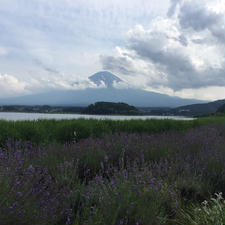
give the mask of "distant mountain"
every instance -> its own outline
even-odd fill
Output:
[[[222,105],[218,108],[217,113],[225,113],[225,104]]]
[[[194,115],[198,116],[203,115],[214,113],[216,113],[220,106],[222,111],[222,105],[224,105],[225,103],[225,99],[222,100],[219,100],[207,103],[201,104],[195,104],[183,106],[176,108],[172,110],[174,114],[179,115],[185,115],[189,116],[189,115],[193,116]]]
[[[98,86],[99,86],[103,83],[104,83],[106,87],[111,88],[112,88],[114,83],[122,82],[122,80],[118,77],[111,73],[107,71],[103,71],[96,73],[93,75],[89,77],[89,81],[90,80],[96,84]]]
[[[98,86],[103,83],[105,84],[106,88],[87,88],[83,90],[62,90],[52,91],[45,93],[28,95],[14,98],[0,99],[0,105],[38,105],[79,106],[86,106],[93,103],[102,101],[107,102],[122,102],[139,107],[175,107],[192,104],[198,103],[202,103],[203,101],[191,99],[184,99],[177,97],[173,97],[163,94],[132,88],[118,89],[112,85],[119,82],[123,82],[120,78],[109,72],[105,71],[99,72],[88,78]]]

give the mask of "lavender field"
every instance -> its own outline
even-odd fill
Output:
[[[142,133],[120,133],[106,134],[101,138],[90,137],[77,141],[75,136],[74,141],[63,144],[56,143],[46,144],[38,144],[27,141],[18,141],[14,139],[7,140],[0,150],[0,225],[64,225],[69,224],[73,225],[86,224],[113,225],[120,224],[137,225],[190,224],[225,224],[225,205],[223,201],[223,194],[217,194],[225,191],[225,124],[209,124],[182,131],[169,130],[165,132],[152,134]],[[216,193],[217,197],[209,203],[203,200],[209,200]]]

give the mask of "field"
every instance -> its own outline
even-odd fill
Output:
[[[83,224],[114,225],[118,224],[161,225],[225,225],[225,202],[222,193],[225,189],[225,117],[207,117],[191,121],[154,120],[142,121],[137,120],[129,121],[65,120],[61,121],[49,120],[13,122],[0,121],[0,224],[9,225],[64,225],[68,224],[77,225]]]
[[[203,117],[197,120],[189,121],[160,120],[145,120],[147,121],[140,120],[120,121],[104,120],[86,119],[60,120],[49,120],[27,121],[16,121],[18,122],[0,120],[0,141],[1,145],[5,143],[8,139],[15,140],[30,141],[36,144],[43,144],[60,143],[62,144],[76,140],[77,141],[90,137],[96,138],[102,138],[106,134],[118,133],[122,132],[131,133],[141,134],[145,133],[150,134],[156,133],[165,132],[169,130],[184,131],[191,128],[196,128],[201,126],[205,124],[214,123],[220,124],[225,122],[225,118],[221,116],[222,117],[218,117]],[[76,132],[76,137],[74,136],[74,132]]]

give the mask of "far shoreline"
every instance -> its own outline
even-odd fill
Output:
[[[44,113],[34,112],[36,113],[30,112],[0,112],[0,120],[16,121],[27,120],[39,120],[43,119],[47,120],[54,119],[58,120],[62,120],[66,119],[67,120],[82,119],[86,119],[107,120],[141,120],[156,119],[161,120],[165,119],[178,120],[193,120],[197,119],[193,117],[177,116],[171,116],[151,115],[101,115],[85,114],[81,114],[75,113],[77,114],[65,113]],[[19,117],[15,118],[16,114]]]

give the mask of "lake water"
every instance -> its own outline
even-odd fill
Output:
[[[56,120],[65,119],[76,119],[80,118],[91,119],[89,118],[96,119],[102,119],[121,120],[141,119],[145,120],[146,119],[164,119],[183,120],[193,120],[193,118],[189,118],[177,116],[125,116],[117,115],[119,116],[105,115],[92,115],[72,114],[57,114],[37,113],[24,113],[4,112],[0,112],[0,120],[16,121],[23,120],[29,120],[48,119],[58,119]]]

